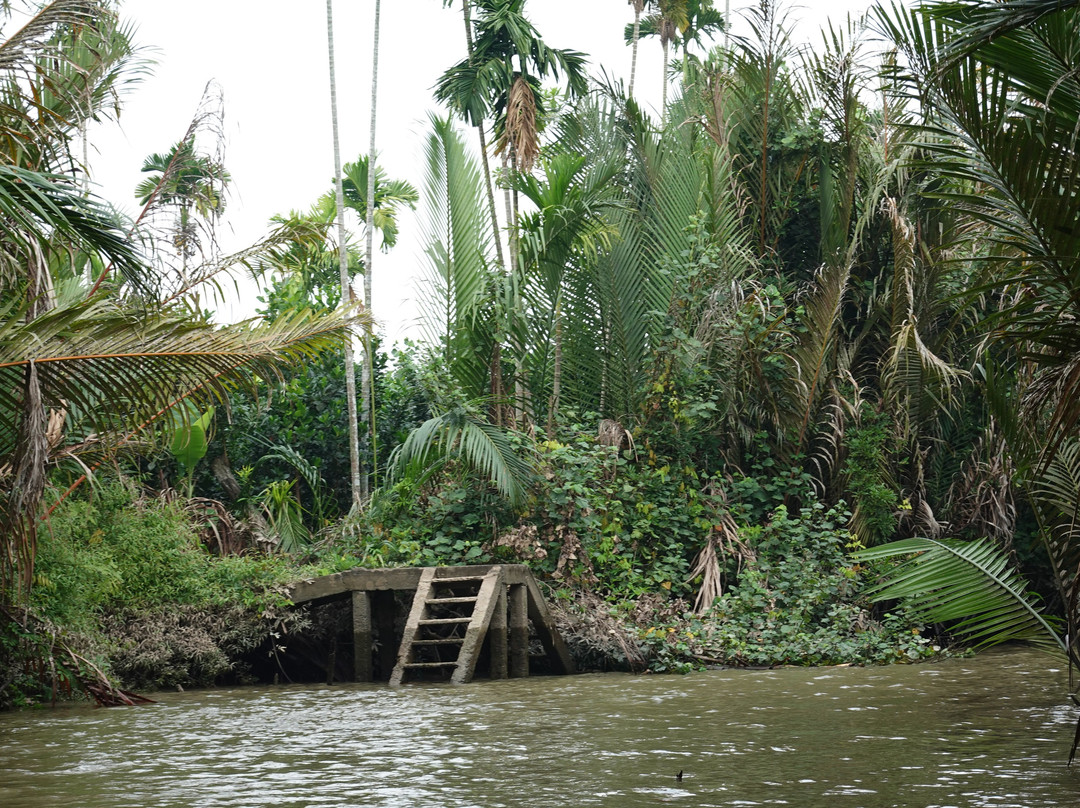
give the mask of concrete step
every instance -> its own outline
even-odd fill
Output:
[[[455,661],[449,662],[405,663],[403,667],[410,669],[421,669],[426,668],[430,669],[437,668],[456,667],[458,663]]]
[[[470,617],[434,618],[422,619],[416,622],[418,626],[433,625],[442,625],[470,623],[472,619],[471,615]]]
[[[412,644],[416,646],[420,645],[429,646],[460,644],[464,642],[464,638],[440,638],[436,639],[422,639],[414,640]]]
[[[428,605],[435,604],[454,604],[475,603],[479,599],[475,596],[469,596],[465,597],[438,597],[430,598],[425,601]]]

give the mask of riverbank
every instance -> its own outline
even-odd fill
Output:
[[[123,689],[144,691],[272,681],[282,670],[282,656],[301,654],[342,629],[340,617],[290,608],[288,582],[360,566],[379,566],[407,561],[420,565],[502,561],[527,563],[544,583],[546,597],[580,670],[682,672],[713,666],[750,667],[785,665],[881,664],[929,659],[942,652],[942,645],[900,614],[883,613],[872,606],[862,592],[872,573],[848,558],[852,540],[841,511],[815,506],[790,515],[782,505],[759,527],[741,531],[737,544],[718,545],[711,566],[689,582],[669,577],[678,564],[663,556],[620,577],[619,571],[634,551],[611,546],[609,539],[552,527],[546,538],[526,525],[478,543],[449,548],[433,557],[434,541],[418,552],[385,528],[346,539],[340,531],[298,555],[281,554],[248,542],[238,554],[218,555],[207,548],[221,546],[221,528],[211,523],[212,511],[173,497],[149,497],[128,483],[116,483],[56,509],[39,551],[37,577],[27,611],[8,613],[1,632],[0,699],[5,706],[33,705],[80,692],[86,682],[107,678]],[[685,595],[702,591],[711,575],[711,599],[706,605]]]

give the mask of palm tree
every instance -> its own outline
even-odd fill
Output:
[[[361,417],[367,425],[369,438],[372,445],[373,473],[377,475],[377,453],[375,444],[374,403],[372,396],[372,336],[369,328],[363,334],[364,359],[361,382]],[[365,220],[367,224],[364,283],[364,305],[370,315],[372,308],[373,246],[374,240],[375,172],[371,171],[367,176]],[[379,43],[381,0],[376,0],[374,11],[370,124],[370,138],[368,164],[374,166],[376,158],[376,135]],[[363,475],[362,480],[362,496],[366,499],[369,493],[367,476]]]
[[[584,55],[575,51],[550,48],[524,14],[525,0],[479,0],[471,57],[446,70],[436,85],[435,96],[469,122],[478,123],[490,116],[495,118],[496,153],[502,153],[508,169],[529,171],[539,152],[538,134],[544,113],[540,82],[541,78],[565,76],[570,95],[581,95],[586,88]],[[514,326],[509,319],[517,307],[513,283],[507,285],[508,305],[504,310],[504,321],[500,328],[506,336],[513,336]],[[521,418],[524,409],[520,362],[521,344],[517,348],[515,391],[515,416]],[[510,276],[519,268],[515,230],[510,228]],[[507,222],[513,222],[515,216],[512,191],[506,188]],[[501,370],[497,366],[493,368],[493,379],[501,380]],[[497,381],[497,397],[502,397],[502,382]]]
[[[631,40],[632,50],[631,73],[628,86],[627,95],[632,98],[635,84],[638,50],[641,28],[641,16],[646,7],[647,0],[628,0],[628,4],[632,6],[634,11],[634,21],[632,25]]]
[[[354,211],[361,219],[367,231],[380,233],[381,248],[385,253],[396,245],[399,231],[398,222],[398,212],[403,208],[415,209],[419,196],[417,190],[407,181],[388,178],[383,168],[376,163],[374,172],[369,172],[370,158],[364,155],[355,161],[344,165],[342,169],[343,182],[342,188],[345,207]],[[324,199],[328,204],[335,201],[329,195]]]
[[[139,203],[149,208],[153,205],[176,207],[177,215],[173,228],[172,243],[181,259],[182,274],[186,276],[187,261],[201,249],[199,219],[211,227],[223,215],[225,204],[225,191],[230,180],[229,174],[220,161],[208,155],[195,153],[194,137],[183,140],[172,147],[168,152],[151,154],[145,159],[141,170],[145,173],[154,172],[136,187],[135,193]]]
[[[629,0],[635,7],[635,22],[631,25],[627,25],[624,34],[625,41],[633,45],[634,52],[630,87],[632,95],[634,65],[636,65],[636,48],[640,36],[659,36],[664,52],[662,109],[666,109],[668,82],[670,44],[681,44],[683,53],[684,75],[688,69],[690,42],[702,48],[706,39],[711,39],[713,33],[727,29],[727,12],[722,16],[713,6],[713,0],[654,0],[656,11],[642,21],[639,16],[645,5],[641,0]]]
[[[506,270],[501,240],[499,236],[500,229],[494,197],[494,188],[489,162],[485,120],[486,116],[484,110],[469,101],[459,105],[456,111],[461,117],[477,129],[483,172],[486,185],[486,194],[488,210],[491,220],[492,230],[495,235],[495,261],[500,270]],[[462,0],[462,7],[467,47],[467,60],[470,65],[474,64],[475,52],[470,0]],[[452,5],[453,0],[443,0],[444,8]]]
[[[362,216],[366,231],[366,262],[372,261],[374,233],[379,230],[383,251],[389,250],[396,244],[398,231],[397,214],[401,207],[414,208],[419,195],[412,185],[402,180],[388,180],[383,170],[375,163],[375,171],[369,171],[371,157],[361,157],[356,162],[345,164],[342,169],[342,190],[344,205]],[[374,441],[375,431],[371,420],[374,416],[371,383],[371,333],[364,331],[364,365],[361,375],[361,415],[368,428],[369,441]],[[366,500],[369,494],[368,474],[361,473],[361,492]],[[364,285],[366,291],[371,284],[371,264],[364,263]],[[377,447],[371,443],[373,474],[377,472]],[[365,307],[367,314],[371,314],[369,292],[365,291]],[[336,197],[329,209],[336,207]],[[331,203],[328,196],[323,202]]]
[[[687,22],[686,27],[679,35],[683,50],[684,66],[688,59],[690,42],[707,50],[706,40],[711,41],[715,33],[728,30],[727,12],[723,15],[714,8],[712,0],[689,0],[687,10]]]
[[[1026,481],[1065,610],[1064,643],[1055,625],[1037,624],[1021,587],[1002,584],[1010,560],[995,548],[924,543],[885,545],[880,555],[921,553],[896,572],[880,597],[901,595],[927,610],[927,618],[959,620],[961,630],[988,642],[1014,630],[1026,638],[1034,630],[1069,654],[1071,665],[1080,666],[1077,641],[1080,546],[1075,530],[1077,481],[1080,477],[1076,437],[1080,402],[1080,236],[1074,224],[1080,218],[1079,163],[1074,144],[1079,110],[1080,13],[1075,2],[1020,1],[1000,4],[965,2],[878,13],[879,26],[896,42],[910,67],[905,90],[919,98],[925,115],[907,170],[931,172],[938,178],[929,197],[966,223],[953,254],[976,257],[971,266],[973,293],[993,301],[999,310],[983,324],[984,343],[977,359],[986,378],[985,390],[1019,473]],[[1006,398],[1001,389],[1002,368],[1013,380]]]
[[[562,72],[571,96],[582,94],[586,88],[584,55],[575,51],[551,48],[540,37],[534,26],[524,15],[525,0],[478,0],[480,15],[475,22],[475,35],[471,57],[444,72],[436,85],[435,96],[472,124],[482,121],[492,114],[495,118],[495,131],[499,142],[497,152],[508,151],[515,165],[527,172],[538,153],[537,126],[545,112],[541,98],[540,80],[549,77],[557,79]]]
[[[337,236],[339,263],[339,278],[341,289],[341,299],[345,305],[351,305],[353,298],[349,273],[345,226],[345,211],[337,107],[337,90],[334,51],[333,0],[327,0],[327,16],[329,73],[334,161],[335,195],[337,214]],[[361,477],[357,404],[353,348],[351,340],[345,346],[344,353],[348,426],[349,430],[350,480],[354,507],[359,507],[364,500],[364,487]]]
[[[623,156],[617,153],[600,155],[590,165],[580,153],[560,152],[542,161],[543,179],[525,174],[515,175],[511,185],[535,206],[535,211],[519,218],[517,225],[522,246],[520,286],[525,289],[529,310],[537,312],[530,337],[535,365],[532,374],[533,401],[547,399],[547,430],[552,437],[560,402],[563,373],[564,296],[569,285],[567,276],[574,272],[587,272],[600,250],[608,251],[618,234],[606,213],[621,202],[613,183],[623,166]],[[540,421],[539,413],[534,413],[534,419]]]
[[[443,364],[464,400],[480,400],[492,393],[491,377],[494,324],[492,314],[495,280],[502,272],[492,271],[494,234],[491,221],[483,212],[484,178],[451,120],[431,116],[431,130],[425,142],[425,171],[422,230],[427,260],[427,282],[421,321],[426,340],[438,350]]]
[[[688,0],[657,0],[658,10],[655,21],[656,32],[660,39],[663,50],[663,84],[661,109],[663,114],[667,107],[669,55],[670,44],[677,40],[680,31],[685,30],[689,23],[688,14]]]

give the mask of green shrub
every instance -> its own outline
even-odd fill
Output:
[[[255,557],[215,558],[206,552],[182,504],[142,497],[129,482],[112,482],[99,487],[84,499],[67,499],[58,506],[40,535],[35,584],[32,593],[32,606],[42,616],[62,626],[78,629],[93,629],[100,614],[107,611],[155,609],[176,604],[199,606],[234,604],[257,607],[282,601],[281,586],[292,577],[287,562],[279,558]]]
[[[650,653],[654,670],[685,670],[705,662],[753,666],[887,663],[928,658],[940,650],[900,615],[889,615],[879,622],[871,617],[868,604],[859,594],[863,572],[845,556],[855,540],[846,528],[850,516],[841,509],[814,504],[792,517],[780,506],[766,525],[743,529],[741,539],[754,551],[736,582],[719,598],[704,617],[685,613],[680,619],[657,623],[645,630],[642,641]]]

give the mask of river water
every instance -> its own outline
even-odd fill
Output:
[[[1030,808],[1080,805],[1080,764],[1064,766],[1078,716],[1065,702],[1066,671],[1056,658],[1029,651],[1008,651],[932,664],[884,667],[721,671],[661,676],[602,674],[472,683],[466,686],[416,685],[393,690],[381,685],[255,687],[161,694],[159,704],[133,708],[71,707],[0,715],[0,806],[7,808],[182,808],[228,806],[247,808],[462,808],[594,806],[796,806],[800,808],[959,807]]]

